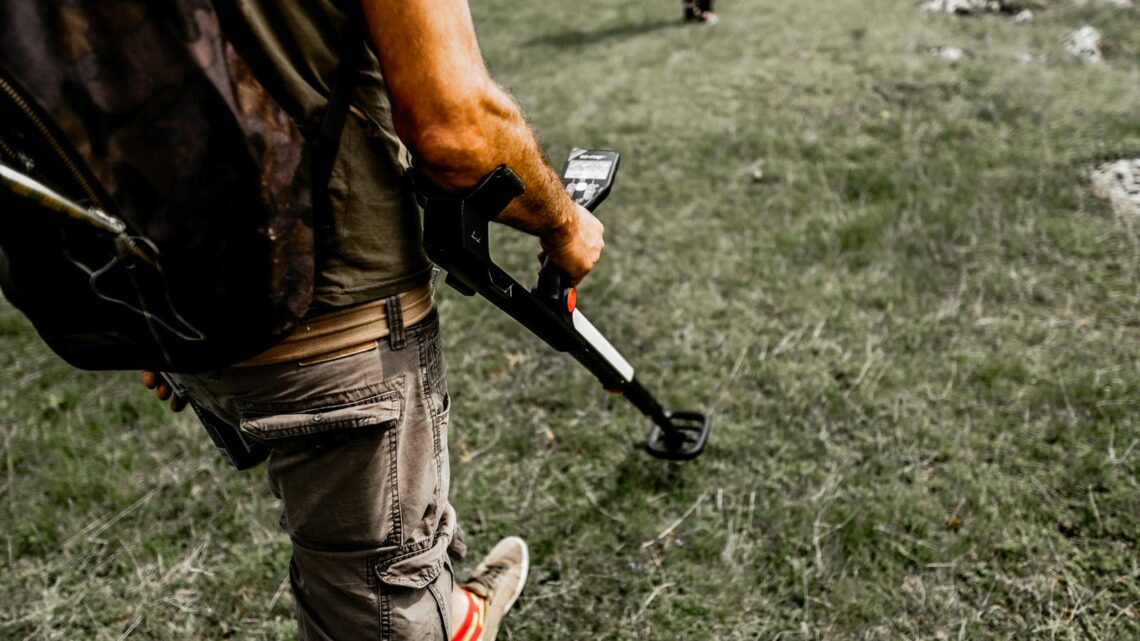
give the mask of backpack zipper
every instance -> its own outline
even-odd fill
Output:
[[[1,135],[0,137],[0,154],[4,154],[10,158],[14,161],[18,161],[19,156],[16,154],[15,150],[10,147]]]
[[[93,204],[100,209],[106,211],[105,205],[82,171],[78,167],[71,156],[59,142],[50,129],[17,90],[0,75],[0,90],[32,123],[60,158],[78,184]]]

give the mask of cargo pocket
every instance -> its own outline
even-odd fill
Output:
[[[381,639],[416,639],[448,641],[450,637],[450,597],[452,577],[446,552],[446,542],[439,539],[403,547],[391,554],[379,555],[370,561],[370,572],[377,585],[380,610]]]
[[[383,428],[397,424],[403,414],[403,375],[388,380],[381,384],[370,385],[307,398],[301,401],[249,403],[240,410],[241,429],[254,438],[267,443],[316,435],[336,435],[369,427]]]

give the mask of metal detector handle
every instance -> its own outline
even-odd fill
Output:
[[[653,422],[644,447],[654,457],[676,461],[693,459],[703,451],[711,428],[711,419],[700,411],[666,410],[635,377],[635,369],[579,310],[567,311],[577,301],[565,275],[548,260],[540,271],[540,284],[529,292],[491,260],[488,249],[488,221],[526,190],[520,179],[505,165],[501,165],[470,192],[461,195],[433,192],[421,188],[419,196],[424,209],[424,247],[429,258],[448,272],[448,283],[466,295],[478,294],[506,313],[556,350],[568,353],[594,375],[605,389],[621,394]],[[587,199],[600,201],[599,189],[578,189],[574,191],[584,191]],[[574,158],[593,162],[595,154],[583,152]],[[616,158],[616,152],[596,153],[597,159]],[[612,182],[613,164],[611,160],[605,180]]]
[[[577,290],[569,285],[570,277],[552,262],[549,257],[544,257],[539,272],[537,282],[532,293],[558,314],[568,316],[577,308]]]

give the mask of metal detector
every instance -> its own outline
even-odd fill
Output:
[[[621,394],[652,421],[645,443],[645,450],[654,457],[678,462],[697,458],[707,443],[711,427],[711,417],[697,410],[666,410],[635,378],[634,368],[594,326],[579,309],[576,289],[566,286],[568,278],[548,260],[542,265],[535,288],[529,292],[490,259],[488,223],[525,190],[523,183],[506,165],[501,165],[466,196],[422,194],[424,209],[424,245],[429,258],[448,273],[446,282],[465,296],[480,294],[558,351],[569,353],[595,376],[608,391]],[[563,171],[563,182],[570,197],[592,212],[610,192],[621,158],[616,151],[573,149]]]

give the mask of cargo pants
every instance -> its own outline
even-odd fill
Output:
[[[314,365],[285,364],[229,368],[197,375],[176,377],[175,382],[195,402],[269,448],[268,475],[271,490],[282,502],[281,526],[293,542],[290,578],[302,641],[449,640],[453,561],[466,552],[448,496],[450,477],[447,444],[449,401],[437,313],[433,311],[426,319],[411,327],[395,327],[370,350]]]

